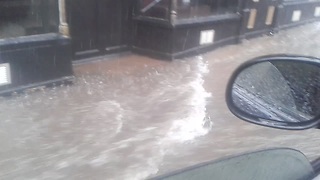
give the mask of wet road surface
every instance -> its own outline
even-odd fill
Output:
[[[110,59],[101,58],[89,64],[75,65],[76,79],[74,85],[52,88],[8,98],[1,98],[0,107],[0,179],[143,179],[206,161],[244,152],[274,147],[291,147],[304,152],[311,161],[320,155],[320,131],[315,129],[304,131],[285,131],[256,126],[239,120],[228,111],[224,98],[226,83],[232,72],[240,63],[257,56],[282,53],[309,55],[320,57],[320,23],[315,23],[279,33],[272,37],[263,37],[246,41],[241,44],[224,47],[203,55],[182,60],[162,61],[136,55],[116,56]]]

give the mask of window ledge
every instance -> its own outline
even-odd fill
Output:
[[[32,42],[42,41],[46,40],[50,40],[57,39],[61,37],[62,36],[56,33],[48,33],[46,34],[34,35],[26,36],[12,37],[8,38],[0,39],[0,45],[2,45],[8,43],[17,43]]]
[[[14,37],[12,38],[0,39],[0,49],[1,51],[5,51],[15,49],[22,49],[34,47],[47,46],[61,44],[67,43],[69,42],[69,38],[61,35],[57,33],[48,33],[46,34],[34,35],[28,36]]]
[[[210,16],[197,18],[183,19],[179,19],[175,21],[172,25],[169,21],[162,19],[148,17],[140,16],[135,17],[134,19],[138,21],[147,22],[151,23],[155,25],[158,25],[162,27],[171,28],[177,28],[187,26],[195,26],[203,24],[211,23],[216,22],[234,20],[240,20],[241,16],[240,14],[235,13],[233,14],[216,15]]]
[[[157,18],[142,16],[139,16],[132,18],[137,21],[143,22],[147,22],[158,25],[162,27],[172,28],[173,27],[168,20]]]
[[[237,14],[235,13],[233,14],[215,15],[206,17],[196,18],[188,19],[184,19],[176,20],[176,22],[172,25],[175,27],[188,26],[193,25],[197,25],[207,23],[223,21],[234,20],[240,20],[240,14]]]
[[[320,0],[312,0],[314,1],[306,0],[293,0],[291,1],[284,1],[283,4],[284,6],[289,5],[293,5],[306,4],[319,3],[320,1]]]

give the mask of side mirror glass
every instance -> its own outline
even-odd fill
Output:
[[[244,64],[235,71],[229,83],[227,90],[227,100],[228,106],[232,113],[238,117],[249,122],[270,127],[285,129],[304,129],[314,127],[319,123],[318,118],[320,114],[320,60],[315,58],[291,56],[269,56],[255,59]]]

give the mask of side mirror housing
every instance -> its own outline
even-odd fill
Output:
[[[272,56],[265,56],[256,58],[245,63],[235,70],[228,83],[226,94],[226,100],[228,107],[233,114],[239,118],[248,122],[264,126],[282,129],[293,130],[301,130],[319,126],[320,118],[320,59],[309,57],[282,55],[274,55]]]

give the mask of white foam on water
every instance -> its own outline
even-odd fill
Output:
[[[27,138],[37,139],[31,135],[41,136],[33,132],[40,132],[51,133],[48,143],[41,146],[40,152],[44,154],[55,149],[51,159],[52,167],[45,170],[48,174],[59,172],[67,178],[75,174],[65,173],[68,168],[75,168],[74,171],[79,175],[89,173],[104,174],[106,179],[123,179],[136,180],[145,179],[153,175],[157,174],[166,156],[176,153],[174,147],[177,144],[191,141],[198,137],[206,135],[214,125],[206,115],[206,101],[212,95],[203,88],[205,74],[209,72],[207,63],[201,58],[196,58],[189,62],[173,62],[168,69],[157,69],[151,76],[135,77],[128,77],[125,81],[118,83],[122,86],[112,89],[110,84],[101,84],[99,77],[88,77],[88,83],[85,78],[80,86],[72,86],[65,96],[61,98],[57,91],[47,91],[48,96],[44,93],[43,97],[52,97],[43,103],[53,104],[56,109],[49,109],[47,113],[58,112],[44,120],[47,120],[33,127],[32,132]],[[146,85],[146,94],[135,93],[144,88],[134,84],[136,80],[139,85]],[[160,82],[154,83],[155,88],[151,87],[148,80],[143,81],[144,78],[149,78]],[[89,166],[87,172],[83,172],[76,167]],[[54,129],[48,129],[50,123],[54,123]],[[44,104],[40,102],[35,104],[42,108]],[[38,161],[48,158],[46,156],[41,156]],[[112,95],[119,90],[119,96]],[[93,94],[87,95],[88,88]],[[56,121],[59,117],[63,120]],[[26,111],[31,112],[27,107]],[[59,102],[63,106],[58,106]],[[35,113],[34,117],[39,117]]]
[[[168,112],[164,112],[163,117],[164,123],[168,124],[163,127],[156,127],[144,128],[135,136],[122,142],[118,142],[118,145],[141,141],[157,134],[161,134],[156,137],[152,137],[153,141],[148,141],[144,144],[135,148],[135,152],[131,152],[139,161],[129,168],[124,169],[121,176],[117,178],[119,179],[138,180],[147,178],[157,173],[166,155],[176,153],[173,147],[177,144],[192,141],[198,137],[206,135],[212,128],[213,122],[207,117],[206,110],[207,99],[211,97],[211,93],[208,93],[203,86],[204,80],[204,75],[209,72],[208,68],[208,64],[197,58],[192,71],[187,66],[187,73],[191,73],[191,79],[176,86],[165,86],[161,91],[159,99],[152,99],[151,101],[157,101],[168,98],[165,94],[177,93],[175,97],[171,97],[170,101],[174,104],[176,99],[182,98],[184,102],[177,102],[178,104],[173,109]],[[181,109],[178,108],[181,104]]]
[[[120,103],[116,101],[112,100],[108,100],[106,101],[101,101],[96,104],[91,111],[96,116],[100,118],[105,118],[112,117],[113,119],[112,121],[108,121],[109,125],[108,132],[109,130],[110,135],[108,138],[112,137],[118,134],[122,131],[123,125],[123,118],[124,110]]]
[[[207,98],[211,97],[211,93],[208,93],[203,86],[204,80],[203,78],[204,74],[209,72],[208,68],[208,64],[203,62],[204,61],[199,61],[197,65],[198,72],[195,79],[188,84],[193,90],[193,95],[189,98],[188,103],[192,108],[186,113],[188,113],[186,117],[174,121],[172,127],[168,133],[168,137],[173,140],[181,142],[192,140],[197,137],[202,136],[208,133],[211,129],[213,124],[207,116],[206,113],[206,104]]]

